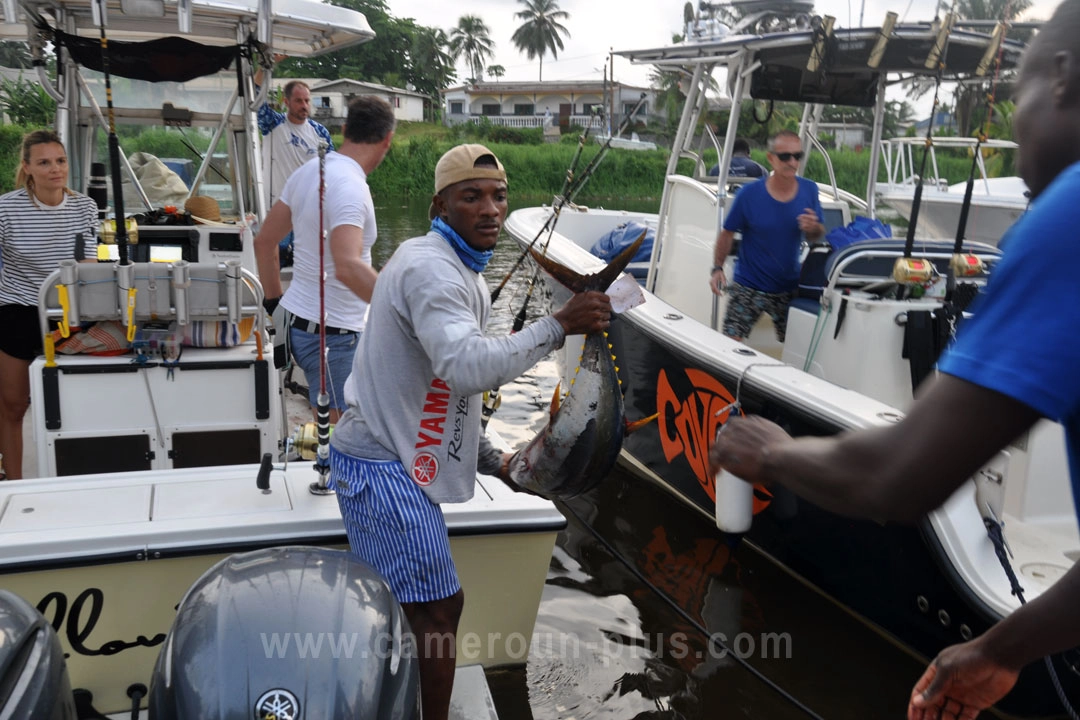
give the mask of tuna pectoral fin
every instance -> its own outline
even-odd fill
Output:
[[[644,427],[658,418],[659,413],[654,413],[654,414],[635,421],[625,421],[625,434],[628,435]]]
[[[588,275],[582,275],[550,258],[538,253],[534,250],[530,250],[531,257],[549,274],[562,284],[576,293],[591,290],[606,290],[618,277],[631,261],[645,238],[647,232],[643,231],[636,241],[625,249],[618,255],[601,271]]]
[[[554,391],[550,405],[550,417],[553,421],[558,411],[561,406],[561,380],[557,385]]]

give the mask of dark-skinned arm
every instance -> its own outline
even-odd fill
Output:
[[[735,418],[726,424],[709,454],[712,471],[722,467],[751,483],[779,483],[817,505],[839,514],[885,521],[912,522],[939,505],[1002,448],[1039,419],[1039,413],[1013,398],[943,373],[927,381],[906,417],[899,423],[822,438],[809,437],[791,438],[781,428],[759,417]]]

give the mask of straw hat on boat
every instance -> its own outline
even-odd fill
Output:
[[[218,203],[214,198],[207,196],[194,196],[187,199],[184,206],[187,211],[197,220],[205,220],[213,222],[221,222],[220,208]]]

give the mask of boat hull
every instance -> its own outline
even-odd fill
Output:
[[[609,332],[618,364],[628,422],[659,412],[659,420],[624,438],[622,461],[644,479],[657,483],[702,514],[716,516],[714,479],[707,472],[707,449],[722,417],[715,415],[739,397],[743,411],[772,419],[795,435],[829,435],[850,428],[885,422],[897,416],[892,408],[813,377],[723,337],[646,292],[646,304],[616,317]],[[779,488],[772,493],[756,487],[753,525],[745,537],[762,551],[846,607],[887,632],[909,650],[930,659],[944,647],[978,636],[1001,617],[959,577],[928,516],[915,527],[886,525],[840,517]],[[1025,669],[1017,688],[1000,705],[1002,710],[1026,717],[1053,716],[1061,711],[1048,677],[1041,665]],[[556,234],[548,252],[582,272],[592,265],[584,250]],[[524,246],[531,237],[521,217],[511,217],[506,228]],[[1055,660],[1069,692],[1080,692],[1080,677]],[[555,305],[568,299],[568,290],[546,276]],[[959,500],[968,503],[974,511],[973,497]]]
[[[118,479],[116,475],[4,483],[0,495],[0,584],[36,606],[57,631],[66,654],[72,687],[91,690],[95,707],[105,713],[131,709],[126,690],[133,683],[149,684],[152,668],[184,593],[206,570],[231,553],[284,545],[307,545],[348,548],[335,496],[314,496],[306,488],[315,475],[306,465],[273,475],[268,497],[254,487],[257,465],[187,471],[157,471],[149,476]],[[451,537],[451,549],[467,599],[458,633],[458,663],[491,666],[525,663],[555,537],[566,521],[549,502],[513,493],[497,482],[483,479],[473,501],[443,508]],[[188,503],[169,510],[170,501],[186,494],[201,496],[218,511],[205,513]],[[290,628],[260,628],[265,649],[294,630]],[[64,504],[64,497],[78,497],[81,510]],[[94,495],[112,507],[95,507]]]

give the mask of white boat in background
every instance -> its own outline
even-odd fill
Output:
[[[657,149],[656,144],[650,141],[639,140],[637,133],[632,133],[630,138],[625,138],[621,136],[597,135],[595,137],[597,143],[603,145],[607,143],[613,148],[631,150],[653,150]]]
[[[39,291],[39,312],[44,333],[50,320],[70,329],[70,338],[89,344],[77,327],[104,322],[114,329],[112,339],[134,338],[133,348],[114,356],[49,352],[31,365],[32,404],[25,453],[36,478],[0,483],[0,584],[40,610],[61,638],[73,687],[90,691],[95,710],[132,717],[128,688],[150,682],[151,670],[186,589],[220,558],[236,552],[287,545],[348,546],[336,499],[327,493],[310,461],[281,462],[294,451],[310,457],[312,432],[291,432],[279,372],[273,368],[252,249],[252,226],[263,211],[260,141],[254,115],[262,101],[252,80],[260,55],[281,52],[305,58],[363,42],[374,35],[362,13],[310,0],[218,2],[183,0],[156,4],[161,16],[148,19],[124,2],[107,3],[107,21],[117,124],[179,127],[211,139],[188,195],[213,195],[221,209],[222,221],[191,224],[167,215],[124,160],[132,190],[143,204],[137,242],[128,246],[132,264],[66,262]],[[455,562],[468,598],[459,631],[458,662],[486,667],[524,663],[555,538],[566,521],[549,501],[512,492],[493,477],[478,476],[474,499],[444,508]],[[57,127],[69,151],[72,187],[86,192],[101,135],[107,131],[103,75],[76,61],[100,56],[98,4],[90,0],[22,0],[3,4],[2,38],[28,40],[34,53],[57,52],[65,72],[48,88],[58,98]],[[184,74],[211,56],[223,65],[208,74],[150,82],[120,73],[168,68]],[[173,63],[142,44],[146,40],[167,40]]]
[[[984,152],[1016,153],[1017,145],[1013,141],[989,139],[982,142],[980,155],[976,160],[978,175],[974,180],[965,236],[970,241],[997,245],[1005,231],[1025,212],[1028,204],[1028,189],[1022,178],[1016,176],[988,177]],[[968,182],[949,184],[939,173],[937,151],[943,149],[965,149],[969,157],[973,154],[978,139],[940,136],[932,138],[923,185],[917,231],[920,237],[947,239],[955,238]],[[910,220],[913,199],[926,142],[924,138],[905,137],[887,140],[882,147],[882,160],[886,168],[886,182],[877,185],[877,197],[898,212],[906,220]]]
[[[702,151],[712,136],[697,137],[709,91],[727,86],[734,108],[745,99],[803,102],[802,146],[820,149],[814,131],[824,103],[875,107],[874,137],[865,207],[820,182],[827,228],[848,224],[855,209],[874,215],[886,83],[903,76],[928,74],[947,36],[946,80],[977,78],[985,57],[1001,56],[1004,68],[1015,67],[1023,47],[987,34],[950,28],[950,21],[898,25],[892,13],[885,27],[837,29],[830,18],[786,22],[781,2],[761,27],[618,55],[683,75],[687,99],[665,175],[659,214],[564,205],[544,243],[549,257],[584,275],[605,265],[589,251],[599,239],[625,223],[636,222],[656,232],[644,285],[645,302],[616,317],[609,332],[629,422],[658,412],[660,420],[624,438],[621,462],[708,516],[723,514],[713,478],[707,474],[707,447],[736,401],[743,412],[772,418],[795,435],[824,435],[896,421],[912,400],[913,388],[934,368],[942,312],[957,313],[991,273],[1001,251],[988,244],[964,242],[962,252],[978,258],[983,271],[956,279],[958,290],[946,297],[956,229],[937,241],[862,240],[830,253],[828,246],[808,249],[798,298],[790,310],[785,343],[777,343],[767,317],[743,344],[720,334],[725,305],[708,288],[714,243],[734,189],[727,174],[740,116],[735,111],[720,145],[720,178],[706,176]],[[1002,518],[1012,563],[1030,600],[1046,589],[1080,558],[1080,531],[1074,511],[1061,427],[1044,421],[1006,449],[914,528],[841,518],[780,488],[755,490],[753,523],[744,537],[783,566],[917,654],[931,659],[942,647],[976,636],[1019,606],[984,527],[984,517]],[[1012,717],[1057,716],[1061,709],[1043,664],[1026,669],[1016,689],[998,707]],[[523,248],[539,235],[554,212],[547,206],[521,209],[509,215],[506,229]],[[924,283],[899,282],[892,277],[897,258],[922,259],[931,273]],[[1069,695],[1080,693],[1078,666],[1058,656],[1053,663]],[[570,373],[576,366],[578,344],[568,339],[559,364]],[[568,298],[568,290],[545,274],[556,304]],[[694,163],[689,176],[676,172],[684,158]]]

